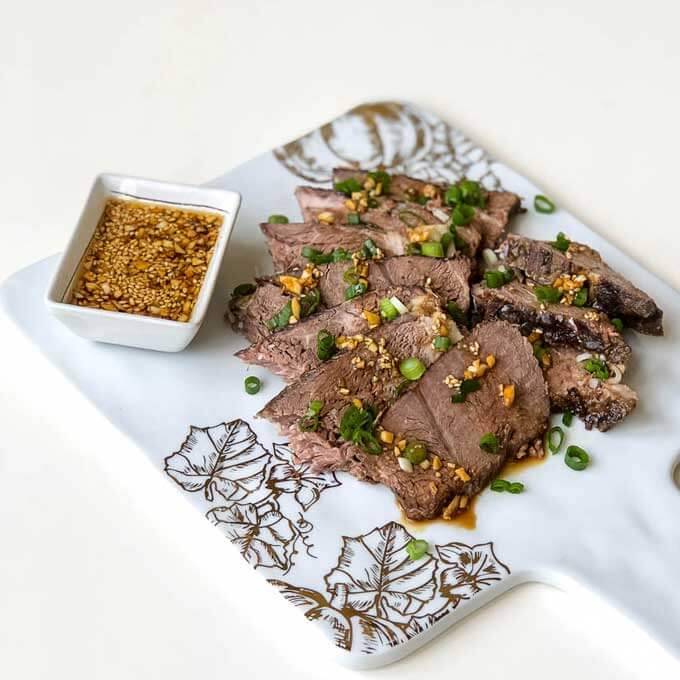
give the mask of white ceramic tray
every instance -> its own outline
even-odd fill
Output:
[[[539,216],[531,210],[514,221],[513,230],[533,237],[552,238],[559,230],[598,249],[606,260],[654,297],[665,313],[665,338],[628,334],[635,355],[627,379],[641,396],[640,406],[627,421],[607,434],[587,432],[575,421],[567,438],[591,451],[592,465],[581,474],[568,469],[560,455],[514,475],[527,485],[523,495],[483,493],[476,506],[477,522],[474,529],[438,522],[416,528],[402,522],[391,492],[341,474],[316,475],[291,461],[289,450],[269,424],[252,417],[284,384],[261,370],[251,370],[264,379],[264,389],[252,398],[242,391],[247,368],[232,355],[246,343],[222,321],[230,288],[272,268],[257,224],[273,212],[299,216],[292,192],[299,183],[328,182],[332,166],[355,162],[436,180],[451,181],[465,175],[521,194],[529,207],[538,189],[437,118],[409,105],[381,102],[362,106],[300,139],[254,159],[211,183],[243,194],[243,207],[230,243],[207,320],[189,349],[174,355],[94,343],[78,338],[48,315],[42,299],[57,259],[51,258],[19,272],[4,284],[0,294],[6,311],[48,357],[145,453],[159,471],[216,526],[215,537],[223,536],[296,607],[325,632],[340,662],[365,669],[398,660],[510,587],[531,580],[567,587],[584,586],[617,606],[680,656],[680,492],[671,479],[680,450],[680,296],[564,211]],[[413,535],[426,538],[432,547],[430,557],[411,563],[403,548]]]

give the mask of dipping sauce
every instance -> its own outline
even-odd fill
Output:
[[[220,214],[192,210],[150,202],[111,197],[107,202],[92,239],[84,256],[77,280],[69,300],[70,304],[107,310],[163,318],[181,322],[188,322],[206,273],[223,220]]]

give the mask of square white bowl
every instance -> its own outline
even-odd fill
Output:
[[[238,212],[241,198],[239,193],[220,189],[170,183],[112,174],[99,174],[95,180],[84,208],[46,292],[45,302],[51,314],[78,335],[96,341],[169,352],[183,350],[195,336],[204,320],[217,277]],[[79,306],[66,303],[78,278],[81,263],[102,215],[107,198],[122,197],[214,213],[223,216],[223,221],[206,274],[189,321],[182,322],[147,316]]]

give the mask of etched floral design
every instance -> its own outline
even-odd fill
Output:
[[[203,491],[207,501],[213,501],[216,494],[226,501],[242,501],[251,493],[260,487],[264,480],[266,466],[271,456],[259,442],[247,423],[241,420],[236,420],[229,423],[223,423],[212,427],[202,428],[191,426],[189,434],[179,450],[165,459],[165,469],[168,475],[185,490],[191,492]]]
[[[269,502],[259,506],[252,504],[235,504],[231,506],[212,509],[207,514],[208,519],[221,528],[229,540],[237,546],[245,559],[255,567],[273,567],[283,570],[287,570],[295,540],[298,534],[292,522],[281,514],[278,508]]]
[[[302,608],[307,618],[319,622],[336,645],[344,649],[373,654],[382,647],[398,645],[426,631],[449,614],[462,602],[500,581],[510,570],[495,557],[492,543],[469,546],[457,542],[434,547],[429,556],[411,562],[405,547],[414,538],[405,528],[393,521],[355,538],[344,536],[338,562],[323,579],[328,596],[311,588],[298,586],[279,580],[270,580],[290,602]]]
[[[442,571],[440,577],[440,590],[442,594],[456,605],[462,600],[468,600],[485,588],[502,579],[505,574],[509,574],[510,570],[494,555],[492,542],[470,546],[460,543],[452,543],[437,547],[437,551],[441,564],[447,566]]]
[[[395,102],[378,102],[359,106],[320,128],[296,140],[274,150],[275,157],[292,173],[307,180],[318,182],[329,182],[334,166],[354,166],[371,169],[382,165],[392,172],[403,173],[429,181],[454,182],[465,176],[482,182],[487,189],[499,188],[500,183],[493,170],[493,161],[482,149],[438,118],[409,105]]]
[[[292,453],[286,445],[273,444],[275,462],[269,472],[267,485],[275,496],[282,494],[292,494],[304,511],[308,510],[311,506],[319,500],[321,494],[325,489],[341,485],[334,473],[312,473],[310,463],[292,464]]]

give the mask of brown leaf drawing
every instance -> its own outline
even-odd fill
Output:
[[[312,473],[310,463],[292,464],[292,455],[287,446],[273,444],[275,458],[280,461],[271,467],[268,478],[267,485],[275,494],[293,494],[295,499],[305,511],[318,501],[323,490],[341,485],[334,473]]]
[[[435,589],[434,575],[437,561],[430,556],[416,561],[410,560],[405,547],[414,538],[397,522],[391,522],[365,535],[357,537],[343,537],[343,548],[336,567],[325,578],[328,591],[335,594],[337,587],[347,587],[347,603],[357,611],[367,612],[382,618],[389,618],[386,607],[405,615],[415,614],[434,597]]]
[[[318,621],[327,632],[335,644],[344,649],[357,651],[368,654],[376,652],[385,646],[395,646],[406,641],[406,637],[400,626],[388,620],[375,617],[354,610],[348,605],[344,596],[330,598],[330,602],[320,593],[314,590],[300,587],[278,580],[270,580],[291,603],[303,609],[305,615],[309,620]]]
[[[269,502],[259,506],[251,504],[235,504],[227,508],[214,508],[207,513],[208,519],[221,528],[229,540],[237,546],[246,560],[255,567],[275,567],[285,570],[289,569],[291,556],[297,534],[291,522],[281,514],[276,506]]]
[[[443,569],[440,575],[440,592],[456,606],[461,600],[467,600],[482,590],[501,580],[510,570],[495,556],[492,542],[471,546],[456,542],[436,547],[442,565],[450,565]]]
[[[189,434],[179,450],[165,459],[165,470],[170,477],[185,490],[191,492],[203,491],[208,501],[213,501],[216,493],[225,500],[241,501],[250,493],[259,488],[264,479],[266,465],[271,455],[259,444],[255,435],[246,422],[239,419],[211,427],[201,428],[191,426]]]

